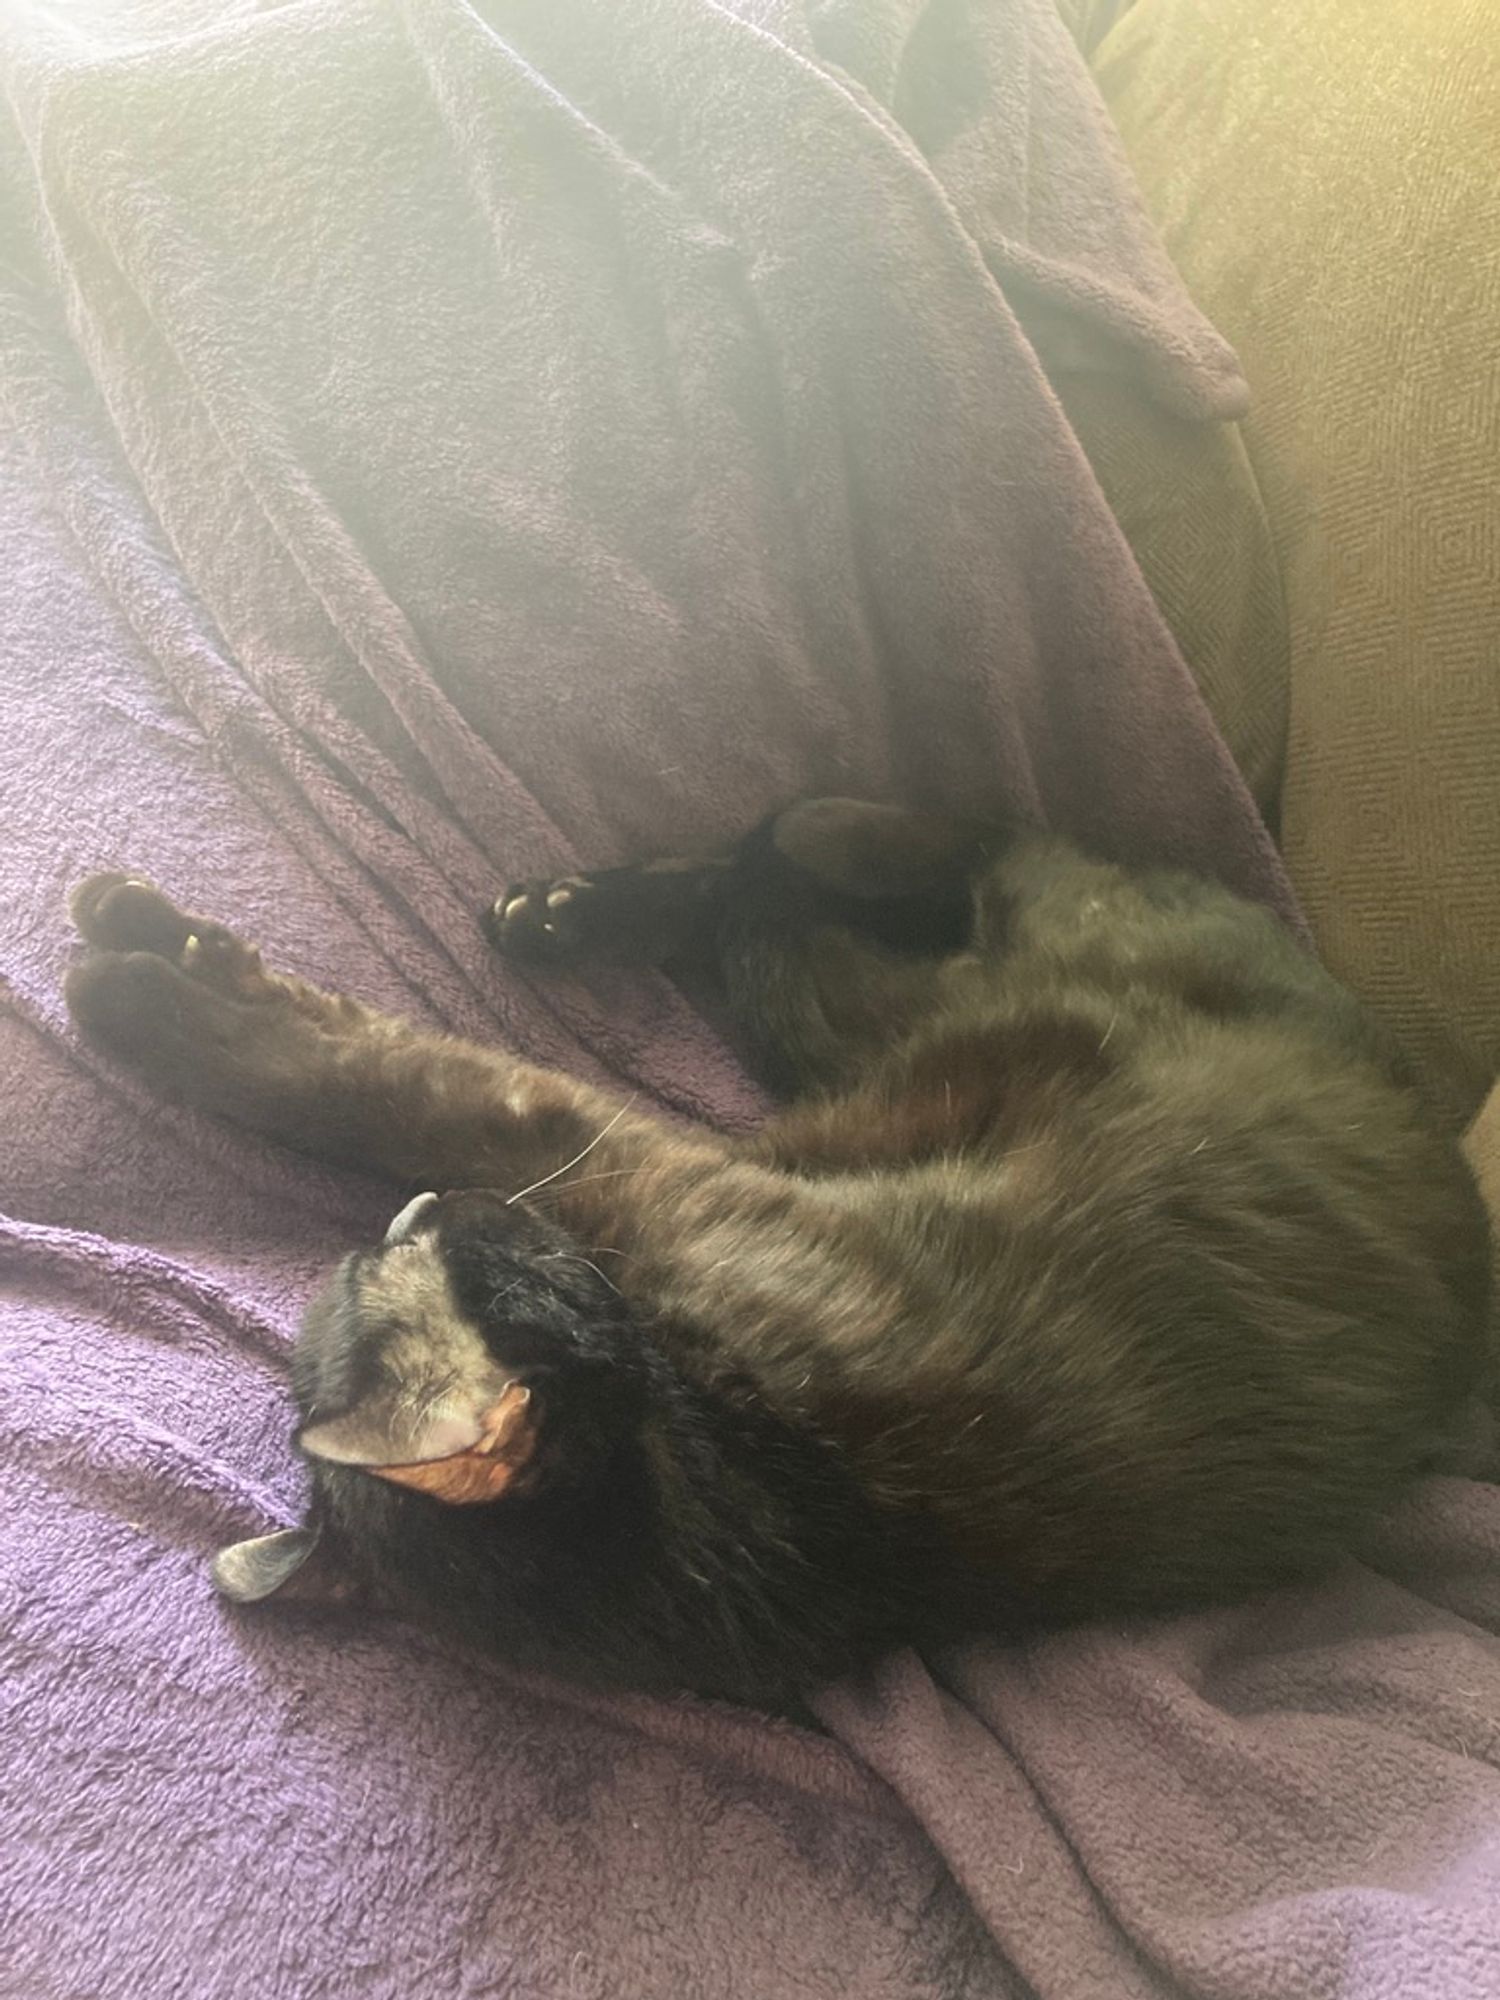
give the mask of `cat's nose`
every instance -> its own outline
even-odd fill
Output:
[[[405,1242],[414,1234],[423,1217],[438,1201],[438,1194],[429,1191],[419,1194],[406,1204],[391,1222],[383,1240],[383,1247],[390,1248]]]

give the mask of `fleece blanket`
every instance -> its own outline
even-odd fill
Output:
[[[157,1104],[75,1042],[59,1004],[66,887],[87,868],[125,863],[260,936],[279,960],[416,1017],[624,1081],[667,1111],[743,1125],[762,1109],[715,1029],[664,983],[627,974],[528,982],[487,958],[474,916],[500,877],[728,833],[791,794],[832,788],[1034,813],[1131,852],[1181,857],[1284,903],[1278,866],[1059,412],[1047,371],[1109,367],[1188,417],[1238,408],[1235,364],[1181,296],[1139,213],[1079,63],[1044,6],[681,0],[107,0],[13,5],[0,22],[0,390],[0,882],[3,901],[0,1397],[0,1993],[8,2000],[422,2000],[422,1995],[1061,2000],[1493,1999],[1500,1977],[1500,1496],[1452,1482],[1417,1495],[1363,1563],[1319,1589],[1185,1622],[890,1661],[869,1684],[821,1692],[822,1734],[698,1704],[597,1699],[515,1678],[389,1620],[225,1610],[204,1575],[214,1548],[296,1516],[284,1366],[300,1300],[329,1258],[385,1221],[390,1195]]]

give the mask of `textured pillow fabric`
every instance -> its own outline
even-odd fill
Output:
[[[1287,726],[1288,646],[1285,609],[1276,554],[1258,487],[1237,422],[1189,423],[1145,397],[1116,371],[1103,372],[1061,342],[1042,342],[1039,351],[1097,479],[1223,736],[1267,819],[1276,819]],[[1082,52],[1090,60],[1131,0],[1056,0],[1057,10]]]
[[[1290,869],[1327,960],[1380,1011],[1459,1113],[1472,1110],[1500,1066],[1500,439],[1500,33],[1490,0],[1435,0],[1411,10],[1363,0],[1136,0],[1099,40],[1093,61],[1148,202],[1195,299],[1240,353],[1253,400],[1243,436],[1271,525],[1285,593],[1290,651],[1289,714],[1279,830]],[[1251,698],[1263,663],[1251,647],[1241,667]],[[1098,8],[1072,4],[1084,40]]]

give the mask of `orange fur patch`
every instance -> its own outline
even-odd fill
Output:
[[[532,1394],[525,1386],[511,1382],[485,1417],[483,1435],[475,1447],[432,1461],[366,1468],[377,1476],[410,1489],[425,1492],[451,1505],[479,1504],[499,1498],[529,1462],[535,1446],[535,1431],[526,1418]]]

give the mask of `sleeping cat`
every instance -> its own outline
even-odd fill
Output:
[[[668,1129],[631,1102],[493,1050],[427,1034],[264,968],[252,947],[131,877],[100,875],[74,893],[73,915],[91,950],[70,972],[66,996],[81,1028],[165,1091],[315,1154],[383,1170],[414,1193],[378,1246],[349,1256],[307,1313],[293,1374],[313,1492],[304,1525],[223,1552],[219,1587],[246,1602],[280,1592],[381,1601],[438,1621],[517,1663],[608,1683],[777,1705],[900,1644],[1192,1605],[1317,1573],[1443,1450],[1481,1373],[1489,1280],[1487,1221],[1458,1150],[1429,1120],[1354,1000],[1267,913],[1202,880],[1098,864],[1064,842],[839,801],[813,801],[780,814],[729,856],[613,870],[507,891],[488,919],[502,952],[559,964],[595,949],[716,968],[737,1017],[794,1102],[753,1139]]]

